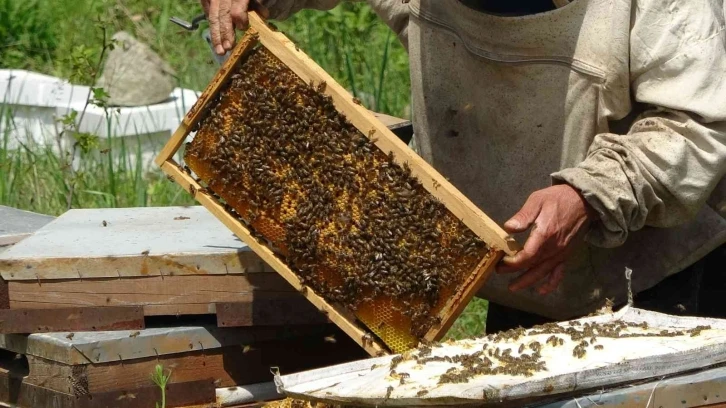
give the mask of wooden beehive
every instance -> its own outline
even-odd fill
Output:
[[[445,179],[404,144],[356,100],[282,34],[273,30],[254,13],[250,14],[251,26],[156,160],[165,173],[179,183],[316,306],[371,354],[406,351],[422,340],[433,341],[441,338],[505,253],[515,253],[518,244]],[[184,158],[187,166],[182,167],[172,158],[192,131],[195,138],[186,146]]]

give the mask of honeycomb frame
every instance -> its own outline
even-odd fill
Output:
[[[490,249],[448,300],[439,313],[440,323],[431,328],[417,340],[436,341],[443,336],[484,282],[502,256],[516,253],[520,248],[517,243],[443,177],[401,141],[370,112],[359,104],[349,93],[282,34],[272,29],[256,13],[250,13],[250,27],[234,49],[231,55],[185,117],[155,161],[171,179],[180,185],[222,222],[264,260],[305,296],[334,323],[372,355],[382,355],[395,348],[375,336],[370,336],[377,331],[361,323],[352,312],[338,305],[332,305],[302,283],[297,275],[266,245],[259,243],[249,228],[226,210],[223,205],[176,162],[174,157],[187,137],[210,109],[221,90],[230,79],[236,68],[249,52],[258,45],[264,47],[306,83],[326,83],[325,87],[320,91],[331,98],[336,110],[343,115],[364,135],[385,154],[392,154],[395,162],[402,166],[406,164],[425,190],[443,203],[446,208],[487,245]]]

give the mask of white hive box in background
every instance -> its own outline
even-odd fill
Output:
[[[140,148],[144,168],[149,169],[154,158],[180,123],[185,114],[197,100],[198,92],[177,87],[165,102],[148,106],[109,108],[105,110],[101,107],[91,104],[85,107],[89,92],[89,86],[74,85],[63,79],[22,70],[0,69],[0,140],[7,136],[10,150],[24,145],[33,144],[49,145],[57,151],[57,137],[61,129],[58,120],[74,111],[79,112],[78,121],[85,106],[82,121],[77,124],[78,131],[98,136],[103,147],[112,147],[112,151],[119,152],[122,142],[130,153],[130,159],[135,159],[135,152]],[[64,149],[68,149],[75,141],[72,136],[61,140]]]

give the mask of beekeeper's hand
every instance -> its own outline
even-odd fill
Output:
[[[505,256],[498,266],[497,271],[503,273],[525,272],[510,284],[509,289],[515,291],[526,288],[543,281],[537,290],[541,294],[547,294],[556,289],[564,276],[566,259],[577,242],[582,239],[590,223],[595,217],[595,213],[578,191],[566,184],[562,184],[543,189],[531,194],[520,211],[504,224],[504,229],[510,233],[520,233],[532,228],[522,250],[513,256]]]
[[[240,29],[245,29],[249,26],[248,12],[253,10],[258,12],[262,17],[267,18],[269,13],[259,0],[200,0],[202,6],[209,22],[210,34],[214,49],[217,54],[223,55],[228,51],[232,49],[235,43],[235,28]]]

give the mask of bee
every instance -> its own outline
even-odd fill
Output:
[[[75,334],[74,333],[70,333],[65,337],[70,340],[72,340],[73,339]]]
[[[140,331],[136,331],[132,333],[128,336],[131,338],[134,338],[140,335]]]
[[[390,397],[394,389],[394,387],[392,386],[388,386],[387,389],[386,393],[385,400],[388,400]]]
[[[392,358],[391,361],[389,368],[390,370],[394,370],[403,360],[403,356],[399,355]]]
[[[105,227],[109,226],[108,225],[108,222],[105,220],[102,221],[102,226]]]

